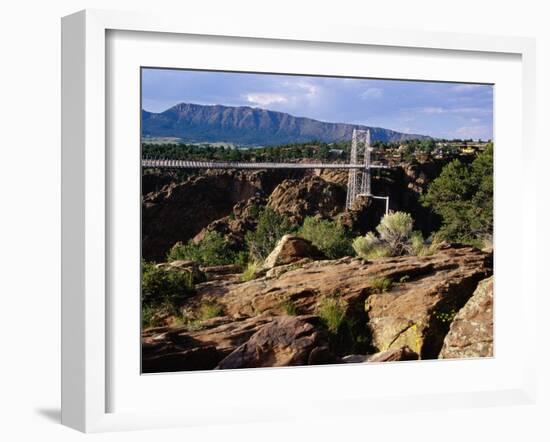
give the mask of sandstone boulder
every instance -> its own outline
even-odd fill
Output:
[[[439,358],[460,358],[493,357],[493,277],[480,281],[473,295],[462,309],[457,314],[451,324],[449,332],[445,338]]]
[[[333,360],[328,347],[327,335],[320,327],[318,318],[314,316],[303,316],[299,317],[281,316],[264,326],[250,338],[247,342],[236,349],[218,364],[217,369],[224,369],[268,367],[306,365],[327,363]]]
[[[276,246],[266,259],[263,266],[266,269],[271,269],[277,266],[289,264],[306,258],[317,259],[322,259],[324,256],[319,250],[308,241],[298,236],[288,234],[283,236]]]

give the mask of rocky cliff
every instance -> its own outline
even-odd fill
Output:
[[[343,222],[352,231],[362,234],[374,229],[384,214],[385,202],[371,199],[359,201],[353,211],[344,213],[347,177],[347,171],[262,170],[254,172],[214,171],[179,181],[174,174],[148,175],[143,177],[142,224],[142,245],[143,257],[147,260],[162,261],[171,247],[178,242],[185,242],[194,238],[199,241],[206,231],[217,231],[227,236],[230,240],[242,243],[245,233],[255,227],[255,221],[250,211],[251,207],[266,205],[290,218],[295,223],[300,224],[306,216],[319,215],[326,218],[342,217]],[[400,210],[410,213],[415,221],[415,228],[427,235],[438,228],[440,224],[439,218],[419,203],[419,197],[430,181],[438,175],[444,162],[431,162],[423,164],[392,168],[373,176],[372,187],[374,195],[390,196],[390,210]]]

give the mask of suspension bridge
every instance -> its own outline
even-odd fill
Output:
[[[327,163],[323,162],[311,163],[256,162],[195,161],[166,159],[142,159],[142,168],[151,168],[190,169],[306,169],[327,169],[348,170],[348,180],[347,187],[346,208],[350,209],[357,197],[364,195],[377,199],[386,199],[386,214],[389,208],[389,197],[371,195],[371,169],[387,169],[388,166],[380,164],[372,164],[371,157],[372,148],[371,144],[370,131],[353,129],[352,142],[349,163]],[[363,155],[363,162],[358,161],[359,154],[362,149]]]

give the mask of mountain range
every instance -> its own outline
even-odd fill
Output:
[[[184,142],[225,142],[245,146],[259,146],[306,142],[316,140],[330,143],[340,141],[351,140],[353,129],[371,129],[371,141],[397,142],[409,139],[425,139],[430,137],[422,135],[402,133],[388,129],[353,124],[325,122],[303,117],[297,117],[286,113],[245,106],[236,107],[219,105],[203,105],[187,103],[180,103],[160,113],[154,113],[142,110],[142,138],[174,137]]]

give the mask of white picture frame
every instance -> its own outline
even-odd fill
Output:
[[[535,219],[535,193],[526,190],[536,188],[530,171],[534,160],[535,44],[533,39],[409,31],[394,32],[369,28],[324,27],[261,23],[221,23],[198,19],[183,21],[179,17],[157,16],[150,14],[87,10],[62,18],[62,377],[62,424],[87,432],[209,424],[349,414],[367,414],[381,410],[391,412],[413,409],[427,409],[531,403],[535,400],[535,370],[530,343],[534,342],[536,293],[532,271],[527,264],[533,248],[535,229],[529,228]],[[114,387],[110,373],[113,357],[109,331],[114,319],[110,310],[108,254],[113,230],[109,229],[113,200],[108,182],[112,171],[109,163],[107,122],[110,117],[109,99],[108,55],[107,34],[113,32],[155,33],[156,37],[212,36],[276,42],[338,45],[342,48],[353,47],[400,48],[404,50],[423,49],[438,53],[504,54],[520,59],[521,79],[519,138],[521,149],[517,154],[518,170],[524,184],[515,190],[522,203],[518,220],[521,224],[521,240],[517,250],[521,264],[521,295],[519,304],[522,342],[526,342],[512,380],[500,387],[465,389],[459,392],[438,392],[377,395],[375,400],[360,391],[354,395],[332,393],[325,399],[313,398],[305,408],[303,404],[249,403],[245,395],[233,400],[233,409],[197,406],[194,411],[177,408],[112,411],[108,396]],[[250,372],[216,373],[216,384],[229,383],[261,382],[278,371],[289,382],[300,375],[300,369],[279,369]],[[370,368],[414,373],[412,364]],[[461,366],[451,361],[441,370],[463,370]],[[334,375],[328,367],[314,367],[328,378]],[[347,368],[349,376],[358,376],[362,366]],[[505,286],[499,294],[505,296]]]

